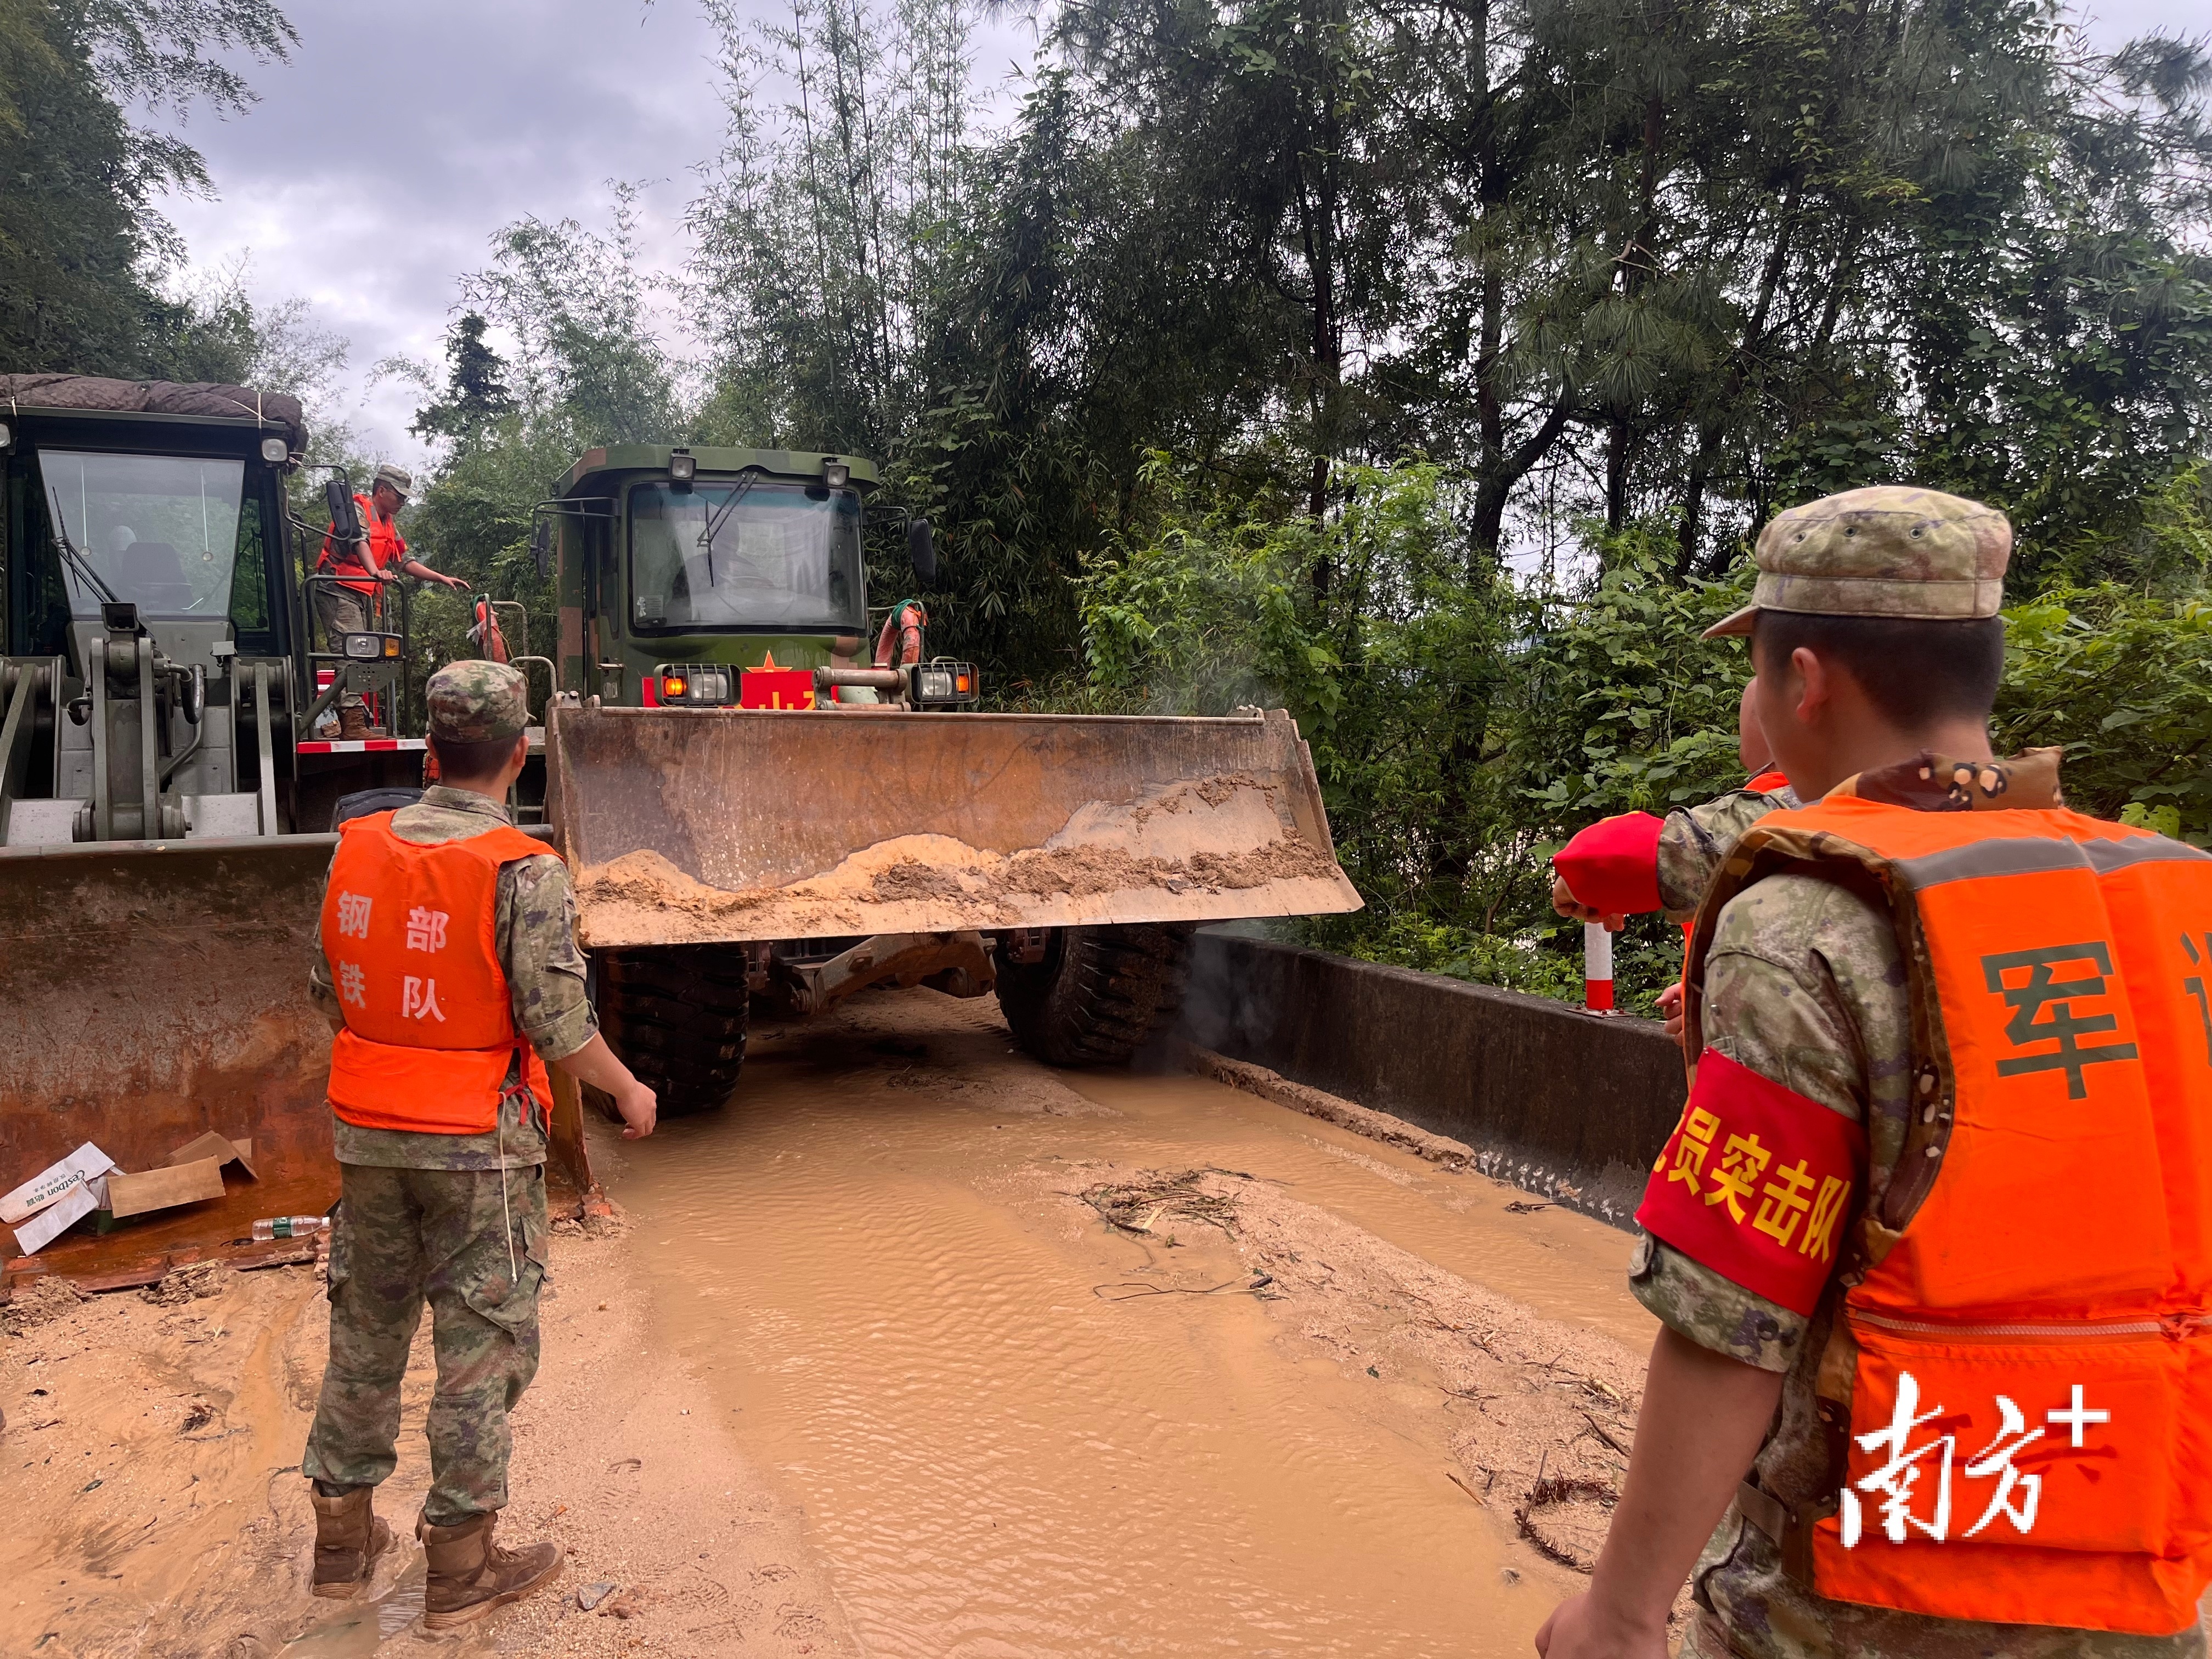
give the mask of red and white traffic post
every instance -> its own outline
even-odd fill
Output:
[[[1584,925],[1585,992],[1585,1011],[1593,1014],[1609,1015],[1615,1012],[1612,933],[1600,922],[1589,922]]]

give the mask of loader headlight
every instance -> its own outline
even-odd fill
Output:
[[[672,482],[689,484],[696,477],[696,458],[688,450],[679,448],[672,452],[669,465],[669,475]]]
[[[980,678],[973,665],[941,659],[914,671],[915,702],[921,707],[964,705],[978,702]]]
[[[398,659],[401,653],[401,636],[378,633],[348,633],[342,635],[342,653],[349,659],[368,661]]]
[[[848,464],[834,460],[826,460],[822,470],[824,485],[830,490],[841,490],[848,487],[850,480],[850,467]]]
[[[697,665],[663,665],[656,672],[659,702],[665,705],[684,704],[697,706],[719,705],[731,701],[731,674],[726,668]]]
[[[286,441],[283,437],[271,436],[264,439],[260,445],[260,453],[264,460],[272,465],[283,465],[289,458],[289,448]]]

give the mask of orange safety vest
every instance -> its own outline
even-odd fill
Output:
[[[1929,813],[1847,796],[1763,818],[1740,839],[1700,909],[1692,949],[1687,1051],[1698,1054],[1702,967],[1721,906],[1751,883],[1783,867],[1864,871],[1887,898],[1908,966],[1914,1018],[1914,1111],[1892,1181],[1841,1252],[1843,1304],[1814,1385],[1824,1418],[1849,1425],[1833,1498],[1808,1516],[1811,1586],[1832,1599],[1940,1617],[2160,1635],[2189,1627],[2212,1567],[2212,855],[2153,834],[2057,809]],[[1723,1089],[1692,1093],[1747,1103],[1769,1082],[1705,1056]],[[1774,1244],[1744,1228],[1747,1257]]]
[[[322,938],[346,1025],[334,1041],[327,1096],[338,1117],[358,1127],[436,1133],[483,1133],[492,1130],[517,1061],[541,1112],[550,1114],[550,1088],[544,1065],[514,1024],[508,981],[499,963],[494,936],[497,875],[501,865],[550,850],[508,825],[434,846],[410,843],[392,834],[389,811],[347,821],[330,872],[321,918]]]
[[[396,522],[380,520],[369,496],[356,493],[355,498],[361,525],[368,538],[368,551],[378,568],[394,566],[407,556],[407,544],[398,532]],[[318,573],[360,569],[349,558],[343,568],[338,565],[338,545],[331,534],[326,533],[317,566]],[[359,579],[342,579],[340,585],[363,593],[376,593],[381,586],[374,578],[363,576]]]

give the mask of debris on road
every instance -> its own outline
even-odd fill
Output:
[[[222,1281],[227,1269],[219,1261],[207,1261],[176,1268],[152,1285],[144,1287],[140,1293],[143,1301],[156,1305],[173,1306],[219,1295],[224,1287]]]
[[[23,1336],[36,1328],[73,1311],[90,1296],[58,1275],[43,1275],[19,1286],[4,1306],[0,1306],[0,1332],[15,1338]]]
[[[1619,1494],[1610,1485],[1595,1480],[1552,1476],[1537,1480],[1513,1515],[1519,1534],[1547,1557],[1583,1574],[1592,1571]]]
[[[576,1601],[579,1609],[585,1612],[592,1611],[617,1589],[617,1586],[611,1581],[599,1581],[583,1587],[576,1593]]]
[[[1235,1200],[1203,1188],[1207,1176],[1237,1174],[1207,1169],[1194,1169],[1174,1173],[1147,1172],[1131,1181],[1098,1183],[1077,1194],[1113,1228],[1139,1237],[1158,1237],[1172,1246],[1173,1236],[1157,1233],[1157,1224],[1164,1217],[1214,1226],[1232,1239],[1237,1238]]]
[[[35,1255],[66,1230],[93,1213],[105,1194],[100,1182],[116,1166],[93,1142],[88,1141],[0,1200],[0,1218],[13,1224],[18,1248],[24,1255]]]

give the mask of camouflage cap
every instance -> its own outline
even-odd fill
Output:
[[[426,687],[429,735],[443,741],[459,743],[487,742],[520,736],[527,722],[526,680],[522,672],[510,665],[471,659],[446,665],[431,676]]]
[[[1748,635],[1760,610],[1830,615],[1960,620],[1993,617],[2002,608],[2002,580],[2012,544],[2012,529],[2004,514],[1982,504],[1938,491],[1901,486],[1876,486],[1835,494],[1779,514],[1762,530],[1754,555],[1759,573],[1752,603],[1705,631],[1704,637]]]
[[[411,474],[398,465],[387,463],[378,466],[372,480],[371,491],[378,484],[388,485],[404,501],[411,497],[415,491]]]

